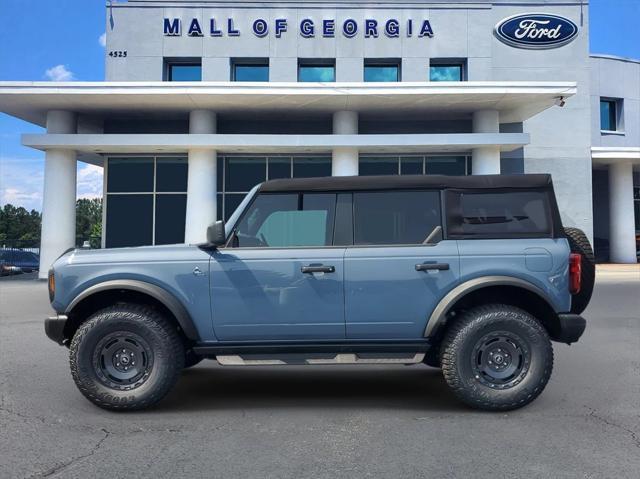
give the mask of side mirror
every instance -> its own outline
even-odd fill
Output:
[[[223,221],[219,220],[214,223],[207,228],[207,242],[212,245],[217,246],[223,246],[226,242],[225,225]]]

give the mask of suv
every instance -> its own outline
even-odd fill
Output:
[[[503,410],[519,408],[536,398],[546,386],[554,363],[551,341],[575,343],[586,328],[581,313],[589,302],[594,281],[593,252],[582,231],[562,228],[550,175],[455,177],[437,176],[341,177],[274,180],[259,184],[248,194],[226,224],[219,221],[207,229],[207,244],[69,251],[58,259],[49,274],[49,295],[57,316],[45,320],[47,336],[70,349],[71,374],[82,394],[102,408],[117,410],[141,409],[160,401],[176,382],[182,369],[207,358],[229,366],[292,364],[427,364],[442,369],[446,382],[463,402],[480,409]]]

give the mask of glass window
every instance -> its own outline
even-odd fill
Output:
[[[443,175],[462,176],[466,174],[466,156],[444,156],[442,157],[427,157],[426,162],[426,174],[436,175],[437,174]]]
[[[316,177],[324,177],[331,176],[331,158],[323,157],[298,157],[293,159],[293,177],[297,178]]]
[[[157,158],[156,162],[156,191],[161,192],[183,192],[187,191],[187,182],[188,170],[186,158]]]
[[[362,176],[391,175],[398,175],[398,157],[360,157],[359,162],[359,175]]]
[[[108,194],[107,199],[107,217],[106,221],[107,229],[106,248],[119,247],[152,245],[153,213],[153,194],[135,195],[118,195]]]
[[[153,192],[154,164],[154,158],[149,158],[141,157],[139,158],[109,158],[108,162],[107,185],[109,193],[116,192]]]
[[[400,81],[400,69],[398,64],[372,63],[365,63],[364,70],[364,82],[396,82]]]
[[[400,157],[401,173],[403,175],[423,175],[423,157]]]
[[[539,236],[548,236],[551,231],[550,215],[548,205],[548,198],[546,192],[532,191],[530,192],[473,193],[451,193],[457,199],[453,202],[459,202],[459,206],[453,205],[448,209],[453,212],[459,211],[458,216],[452,216],[449,232],[452,237],[489,237],[498,238],[502,237]]]
[[[437,81],[463,81],[463,64],[436,64],[430,66],[430,81],[436,82]]]
[[[184,194],[157,194],[156,199],[155,234],[155,245],[183,243],[185,239],[185,229],[186,207],[187,196]]]
[[[268,178],[269,180],[273,179],[290,178],[292,174],[291,169],[291,157],[274,157],[268,159]]]
[[[167,63],[167,81],[202,81],[202,66],[198,63]]]
[[[225,194],[224,203],[224,215],[225,221],[228,220],[245,197],[247,193],[243,193],[239,194]]]
[[[269,68],[268,61],[261,63],[255,62],[257,63],[233,63],[232,80],[239,82],[269,82]]]
[[[354,193],[353,197],[354,205],[354,243],[360,245],[422,244],[436,226],[441,225],[439,192],[429,191],[385,191],[379,192]]]
[[[617,115],[616,100],[600,100],[600,112],[601,130],[608,131],[617,131]]]
[[[228,157],[226,163],[225,191],[234,192],[247,192],[257,184],[265,181],[266,177],[266,158],[262,157]]]
[[[298,69],[298,82],[335,82],[335,65],[333,62],[324,64],[320,63],[300,63]]]
[[[262,194],[257,197],[241,220],[236,231],[239,247],[310,247],[327,246],[332,244],[336,198],[336,194],[304,194],[291,193],[287,194]]]

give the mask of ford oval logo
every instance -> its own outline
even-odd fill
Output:
[[[572,41],[578,34],[578,26],[567,18],[552,14],[536,13],[514,15],[504,19],[495,26],[494,33],[499,40],[508,45],[519,48],[530,49],[548,49],[560,47]]]

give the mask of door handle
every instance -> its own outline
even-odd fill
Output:
[[[424,263],[422,264],[416,264],[415,266],[415,270],[418,271],[426,271],[433,270],[440,271],[449,270],[451,266],[447,263]]]
[[[315,265],[309,265],[305,266],[301,266],[301,272],[304,273],[331,273],[335,272],[335,267],[333,266]]]

